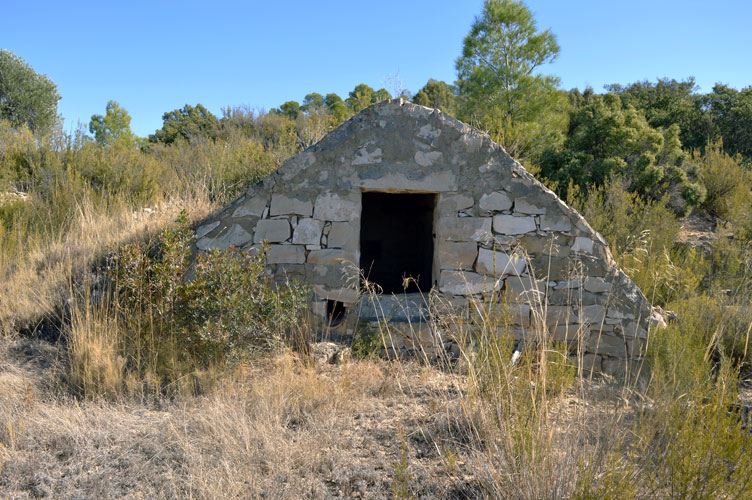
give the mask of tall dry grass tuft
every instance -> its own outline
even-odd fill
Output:
[[[23,257],[0,251],[0,329],[7,335],[22,329],[34,330],[38,325],[58,314],[68,298],[71,283],[79,281],[95,263],[124,243],[141,239],[172,223],[184,211],[197,220],[209,213],[214,207],[204,195],[186,199],[166,200],[147,209],[135,209],[128,207],[111,214],[101,213],[97,207],[85,200],[77,207],[69,231],[43,234],[25,238]]]
[[[93,306],[89,292],[83,298],[72,292],[70,315],[70,325],[67,333],[69,373],[67,377],[69,383],[83,394],[100,394],[111,397],[119,394],[123,381],[126,360],[120,353],[118,341],[120,335],[118,317],[111,314],[108,308]]]

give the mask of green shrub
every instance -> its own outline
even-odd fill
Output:
[[[707,145],[704,156],[694,152],[693,159],[701,165],[700,180],[708,193],[702,205],[707,210],[714,215],[724,220],[739,223],[741,219],[750,217],[750,208],[752,204],[752,177],[748,170],[743,167],[741,157],[732,157],[722,151],[722,146],[718,143]]]
[[[110,264],[109,273],[115,298],[111,313],[119,318],[122,333],[118,341],[122,356],[127,360],[126,368],[136,373],[153,373],[164,383],[168,383],[196,369],[252,357],[285,346],[305,306],[307,294],[305,288],[292,284],[275,286],[265,270],[263,255],[249,256],[233,248],[200,255],[191,260],[190,243],[192,232],[183,224],[176,229],[164,229],[156,240],[150,243],[132,243],[121,248]]]

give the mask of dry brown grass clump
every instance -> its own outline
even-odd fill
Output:
[[[0,334],[13,334],[20,328],[32,329],[58,310],[66,301],[72,283],[77,282],[93,263],[126,242],[132,241],[154,233],[173,222],[184,211],[194,220],[199,220],[214,208],[204,195],[162,202],[154,207],[137,211],[119,210],[111,214],[98,213],[96,208],[86,203],[80,205],[75,215],[75,220],[69,231],[59,234],[48,234],[42,237],[27,239],[23,259],[15,258],[4,262],[5,253],[0,251]]]

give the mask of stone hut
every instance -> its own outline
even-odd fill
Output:
[[[457,311],[469,311],[486,293],[501,292],[510,301],[507,312],[516,336],[523,339],[537,324],[558,340],[579,338],[589,367],[619,376],[639,358],[654,311],[641,291],[615,264],[605,240],[576,212],[538,181],[485,134],[440,111],[394,99],[371,106],[338,127],[313,146],[289,159],[275,172],[249,188],[245,194],[209,218],[195,231],[198,250],[223,249],[232,246],[258,252],[265,241],[267,270],[280,280],[293,279],[312,285],[311,312],[327,324],[341,322],[342,334],[352,334],[356,325],[386,317],[394,322],[427,323],[424,296],[439,297]],[[451,333],[428,328],[408,328],[398,348],[445,349],[451,344]],[[381,306],[375,308],[363,296],[360,273],[383,290]]]

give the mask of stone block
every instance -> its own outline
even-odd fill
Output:
[[[353,248],[359,246],[359,235],[356,226],[351,222],[333,222],[329,231],[327,242],[327,246],[330,248]]]
[[[599,354],[605,356],[620,358],[624,359],[627,355],[627,347],[624,339],[619,336],[614,336],[604,333],[591,333],[587,348],[588,352]]]
[[[492,234],[491,232],[492,220],[488,217],[454,217],[450,216],[440,218],[437,225],[437,237],[442,240],[461,241],[485,241],[491,238]]]
[[[509,255],[503,252],[495,251],[482,248],[478,252],[478,257],[476,265],[476,271],[482,274],[494,276],[518,275],[525,271],[526,265],[525,259],[519,254],[515,254]]]
[[[606,308],[602,305],[585,305],[578,308],[577,316],[580,323],[599,324],[604,322],[606,312]]]
[[[612,306],[608,312],[608,317],[612,319],[616,319],[620,320],[625,319],[634,319],[634,314],[631,313],[615,306]]]
[[[611,376],[618,380],[626,380],[646,371],[647,367],[642,365],[645,363],[641,360],[615,359],[603,359],[602,366],[602,372]]]
[[[557,282],[554,288],[557,290],[562,289],[579,289],[582,285],[582,280],[565,280]]]
[[[462,194],[446,195],[442,193],[439,197],[439,201],[437,207],[439,213],[443,215],[449,215],[454,216],[458,212],[473,207],[474,203],[473,197]]]
[[[293,238],[292,242],[295,244],[312,245],[320,245],[321,237],[324,223],[321,221],[309,218],[304,218],[299,221],[293,233]]]
[[[270,245],[267,251],[266,258],[267,264],[303,264],[305,261],[305,248],[300,245]]]
[[[647,329],[643,328],[635,321],[631,321],[622,328],[623,335],[627,338],[632,338],[647,339]]]
[[[607,282],[604,278],[596,277],[587,277],[584,281],[583,285],[585,290],[594,293],[610,292],[611,288],[611,283]]]
[[[480,199],[479,204],[480,209],[488,212],[508,210],[512,208],[512,199],[505,193],[496,191],[488,194],[483,194]]]
[[[493,217],[493,230],[498,233],[503,234],[522,234],[535,231],[537,229],[534,217],[518,217],[511,215],[497,215]]]
[[[298,263],[287,263],[283,264],[279,263],[274,273],[274,277],[278,279],[285,279],[301,281],[305,280],[305,265]]]
[[[342,261],[352,260],[348,253],[340,249],[323,249],[321,250],[314,250],[309,253],[307,261],[310,264],[332,266],[338,265],[340,266],[347,265]]]
[[[531,307],[527,304],[502,303],[497,306],[497,314],[503,314],[505,319],[509,324],[527,327],[531,325]]]
[[[216,221],[209,223],[205,224],[198,227],[195,234],[197,239],[201,239],[208,234],[213,230],[220,225],[220,221]]]
[[[531,215],[540,215],[546,213],[546,207],[534,205],[524,198],[516,198],[514,205],[514,212],[519,213]]]
[[[608,301],[608,296],[605,294],[595,294],[578,289],[567,289],[563,288],[549,291],[548,298],[549,303],[553,305],[561,305],[572,304],[580,306],[605,305]]]
[[[566,306],[554,306],[551,305],[540,308],[540,313],[546,316],[542,319],[545,325],[550,328],[571,323],[577,323],[578,318],[572,307]]]
[[[577,346],[577,344],[581,342],[585,343],[587,332],[581,331],[581,325],[575,324],[559,324],[549,328],[551,341],[558,343],[565,343],[570,347]]]
[[[319,195],[315,202],[313,216],[316,220],[333,221],[352,221],[360,216],[360,204],[350,197],[343,196],[339,194],[330,192],[326,192]]]
[[[586,376],[602,372],[602,362],[603,358],[599,355],[591,353],[587,353],[581,356],[570,356],[570,362],[582,370],[582,374]]]
[[[255,244],[263,241],[267,241],[272,243],[283,242],[290,238],[291,234],[291,230],[289,222],[287,219],[264,219],[257,222],[253,240]]]
[[[305,216],[311,216],[313,209],[313,205],[311,201],[307,200],[303,200],[281,194],[273,194],[271,199],[270,214],[271,216],[282,215],[288,215],[293,214]]]
[[[579,236],[575,238],[575,241],[572,247],[572,252],[593,253],[593,247],[594,243],[592,239]]]
[[[351,283],[355,282],[352,277],[352,272],[349,271],[349,268],[338,265],[314,265],[310,268],[309,277],[312,284],[323,285],[332,288],[342,288],[346,287]]]
[[[438,240],[438,252],[440,267],[444,269],[464,269],[462,270],[472,269],[478,254],[477,242],[459,242]]]
[[[383,165],[378,165],[360,169],[357,173],[357,178],[353,179],[354,185],[367,189],[376,189],[388,191],[422,191],[435,192],[456,191],[458,185],[457,176],[453,170],[448,168],[442,169],[437,166],[419,173],[414,171],[410,176],[400,170],[396,171]]]
[[[543,256],[531,259],[530,264],[534,271],[536,276],[543,277],[553,281],[558,281],[570,279],[577,268],[577,262],[568,257]]]
[[[570,252],[570,248],[569,244],[570,238],[565,235],[553,233],[545,235],[533,234],[526,234],[519,240],[521,245],[526,250],[528,254],[562,257],[568,256]]]
[[[235,218],[251,216],[256,217],[261,217],[267,204],[267,200],[266,196],[252,196],[244,200],[233,212],[231,216]]]
[[[516,302],[532,304],[535,307],[545,303],[545,298],[547,290],[547,284],[545,280],[539,280],[526,276],[509,276],[505,281],[505,289],[507,294],[508,300]]]
[[[251,241],[252,237],[250,233],[237,224],[234,224],[226,231],[213,238],[204,237],[196,242],[197,249],[206,250],[212,250],[210,249],[223,250],[232,246],[237,247],[242,246]]]
[[[420,151],[416,151],[413,157],[415,162],[419,165],[425,167],[429,167],[434,165],[443,159],[443,153],[439,151],[430,151],[426,152]]]
[[[313,284],[312,287],[314,292],[320,297],[329,300],[333,300],[341,302],[345,304],[352,304],[356,302],[359,296],[358,290],[351,288],[331,288],[321,285]]]
[[[569,219],[566,215],[553,215],[545,214],[541,216],[541,229],[545,231],[555,231],[568,232],[572,230],[572,225]]]
[[[454,295],[472,295],[496,290],[500,287],[502,282],[495,280],[492,278],[488,278],[476,273],[465,271],[456,271],[442,270],[440,275],[439,290],[442,292]]]

